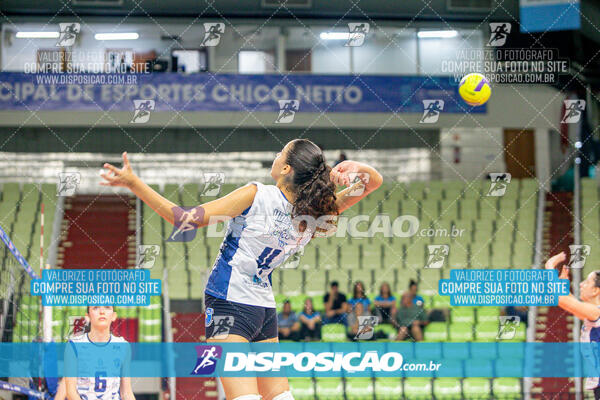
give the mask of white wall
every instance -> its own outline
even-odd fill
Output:
[[[440,132],[440,149],[442,178],[452,180],[466,180],[481,179],[491,172],[501,172],[506,170],[504,159],[503,132],[502,128],[482,128],[478,127],[472,128],[458,126],[444,129]]]
[[[337,24],[334,28],[323,25],[284,28],[250,23],[231,25],[227,23],[219,45],[211,51],[210,68],[214,72],[238,73],[238,60],[237,53],[241,50],[259,50],[275,52],[279,32],[286,36],[286,46],[290,49],[313,49],[311,58],[313,72],[342,74],[353,73],[376,74],[417,74],[419,63],[424,74],[440,74],[442,60],[456,60],[456,49],[482,47],[482,31],[460,30],[458,38],[444,39],[416,39],[417,28],[384,27],[373,24],[362,47],[344,47],[345,40],[320,40],[320,33],[331,31],[348,32],[345,24]],[[82,30],[75,45],[71,48],[74,58],[101,65],[104,61],[106,48],[130,48],[137,52],[156,51],[158,58],[170,59],[171,48],[183,47],[193,49],[198,48],[204,36],[204,20],[175,22],[135,23],[127,20],[114,24],[94,22],[78,19]],[[74,21],[56,19],[50,24],[42,22],[20,22],[3,24],[2,29],[8,40],[1,41],[1,70],[6,71],[23,71],[26,63],[35,66],[37,50],[41,48],[55,48],[56,39],[18,39],[13,35],[19,31],[58,31],[58,23]],[[139,40],[119,41],[96,41],[93,34],[107,32],[137,32],[140,36]],[[181,36],[178,42],[168,39],[162,40],[161,36]]]
[[[482,31],[464,31],[460,30],[458,36],[451,38],[420,38],[418,41],[418,48],[421,71],[422,74],[431,75],[449,75],[448,71],[443,70],[443,61],[448,62],[453,62],[465,61],[464,57],[460,54],[460,50],[479,49],[483,48],[483,40]],[[481,57],[477,57],[473,59],[469,58],[468,61],[482,61]],[[471,71],[474,72],[484,72],[482,71]]]

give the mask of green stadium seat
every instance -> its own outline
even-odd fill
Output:
[[[433,385],[433,389],[434,395],[436,400],[443,399],[461,399],[462,397],[461,383],[459,379],[455,378],[438,378],[434,380]]]
[[[294,312],[298,313],[302,312],[302,311],[304,307],[304,303],[305,299],[309,296],[301,294],[300,295],[296,295],[292,296],[289,297],[291,307]]]
[[[424,361],[424,362],[428,363],[427,359],[428,360],[438,360],[442,358],[443,354],[443,347],[444,343],[440,341],[428,341],[426,338],[425,341],[416,343],[414,349],[414,357]]]
[[[430,342],[447,341],[448,337],[447,327],[446,323],[442,322],[432,322],[426,326],[424,332],[424,340]]]
[[[464,359],[468,358],[469,356],[470,345],[466,342],[458,342],[452,343],[444,344],[443,349],[443,354],[445,358],[449,360]]]
[[[491,306],[484,306],[482,307],[478,307],[476,311],[477,319],[477,323],[488,322],[493,322],[498,323],[500,314],[500,308]]]
[[[481,322],[475,325],[475,337],[476,341],[495,341],[497,337],[499,324],[496,322]]]
[[[507,400],[510,399],[518,399],[522,398],[521,380],[517,378],[497,378],[492,381],[494,398],[497,399]]]
[[[319,400],[327,399],[336,400],[340,398],[340,394],[344,392],[343,382],[341,378],[316,378],[316,392]]]
[[[434,374],[438,377],[446,376],[457,377],[463,376],[464,372],[463,365],[463,359],[454,358],[456,359],[448,358],[438,358],[432,361],[436,363],[440,364],[439,370]],[[444,350],[446,353],[446,349],[444,346]]]
[[[482,378],[465,378],[462,383],[463,385],[463,393],[465,398],[469,399],[480,400],[489,399],[491,395],[491,383],[490,379]]]
[[[374,388],[375,396],[377,400],[394,400],[402,398],[403,392],[402,386],[402,382],[399,378],[395,377],[375,377],[375,384]]]
[[[321,295],[326,292],[327,286],[327,276],[326,271],[322,270],[318,270],[314,268],[304,270],[306,284],[305,293],[310,296],[314,296]]]
[[[374,391],[373,379],[366,377],[357,377],[355,378],[351,377],[345,379],[346,386],[345,391],[347,400],[372,400]]]
[[[451,308],[451,317],[452,323],[456,323],[473,324],[475,323],[475,307],[457,307],[459,306]]]
[[[294,295],[300,295],[303,291],[303,271],[297,268],[293,269],[282,269],[279,271],[274,271],[280,273],[281,285],[281,291],[289,296]]]
[[[500,358],[495,361],[495,368],[497,376],[522,376],[523,372],[524,365],[523,359],[517,358]]]
[[[422,378],[412,377],[404,379],[404,394],[407,399],[425,399],[430,400],[432,397],[432,380],[429,378]]]
[[[452,342],[467,342],[473,340],[473,334],[472,325],[467,323],[458,323],[454,322],[454,323],[448,325],[449,335],[449,340]]]
[[[295,399],[300,400],[313,400],[315,397],[315,390],[312,378],[288,378],[291,391]]]
[[[316,295],[311,297],[313,304],[313,309],[321,313],[324,313],[325,307],[324,308],[324,303],[323,294],[322,293],[318,295]]]
[[[448,308],[452,307],[450,303],[450,296],[446,296],[438,295],[437,294],[432,297],[432,306],[435,308]]]
[[[347,341],[346,332],[346,328],[343,324],[339,324],[327,324],[323,325],[322,330],[322,342],[340,342]]]
[[[465,361],[465,376],[476,376],[480,375],[492,377],[494,374],[493,361],[490,359],[483,359],[474,357]]]

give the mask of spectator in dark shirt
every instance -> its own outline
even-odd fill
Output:
[[[354,285],[353,290],[353,296],[349,301],[348,299],[348,303],[353,309],[357,303],[361,303],[364,309],[369,310],[371,302],[366,296],[365,292],[364,285],[361,281],[357,281]]]
[[[423,333],[421,325],[426,321],[426,314],[422,305],[421,306],[414,304],[411,297],[405,294],[401,299],[400,303],[400,307],[397,312],[396,323],[398,330],[397,340],[403,340],[410,335],[415,341],[419,341],[423,340]]]
[[[403,295],[409,296],[414,305],[425,307],[423,296],[422,298],[418,293],[418,286],[415,280],[410,280],[409,285],[409,290],[402,295],[405,296]]]
[[[309,341],[313,340],[318,341],[321,339],[321,315],[313,309],[313,304],[311,298],[307,298],[304,303],[304,307],[302,312],[299,318],[301,326],[299,337],[300,340]]]
[[[286,300],[284,303],[282,312],[278,316],[278,326],[279,336],[278,334],[280,340],[298,340],[298,334],[300,330],[300,323],[297,316],[291,309],[291,304],[289,300]]]
[[[347,309],[346,296],[342,293],[339,292],[338,282],[334,280],[331,284],[330,291],[323,298],[325,309],[325,316],[323,319],[323,324],[334,323],[339,323],[346,324],[346,313]]]
[[[394,324],[395,322],[397,310],[396,303],[396,298],[392,295],[391,291],[390,286],[387,282],[381,284],[379,295],[375,299],[374,303],[375,309],[375,315],[379,317],[380,323],[390,323]]]

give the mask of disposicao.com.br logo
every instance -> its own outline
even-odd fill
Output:
[[[318,353],[308,352],[293,353],[289,352],[259,352],[255,353],[231,352],[226,354],[223,370],[227,372],[258,372],[279,371],[285,368],[292,368],[298,372],[305,372],[312,371],[322,373],[343,371],[348,373],[365,372],[425,371],[437,371],[442,364],[432,361],[421,363],[405,363],[402,354],[395,352],[388,352],[381,354],[375,350],[364,352],[322,352]]]

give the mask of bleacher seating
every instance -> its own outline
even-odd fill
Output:
[[[467,342],[496,342],[500,309],[496,307],[451,307],[448,297],[437,295],[438,279],[449,277],[448,272],[451,268],[530,268],[533,263],[537,198],[537,181],[514,179],[503,197],[486,196],[490,186],[490,181],[464,182],[432,182],[388,183],[345,213],[349,217],[360,214],[389,216],[391,221],[401,215],[413,215],[419,220],[419,229],[415,235],[403,237],[378,233],[372,237],[334,237],[316,239],[306,247],[298,269],[283,268],[273,273],[272,281],[279,312],[285,298],[290,299],[293,311],[300,312],[307,296],[312,297],[315,310],[323,310],[323,295],[332,281],[339,281],[341,291],[351,296],[352,283],[359,280],[364,283],[371,300],[383,282],[388,282],[397,298],[406,290],[411,279],[419,281],[419,292],[425,299],[426,308],[450,309],[448,321],[433,322],[424,328],[425,341],[432,342],[431,350],[418,356],[424,359],[442,357],[441,347],[435,345],[445,341],[465,343],[464,348],[456,347],[452,353],[443,354],[446,365],[458,368],[497,368],[489,358],[474,364]],[[292,378],[289,383],[296,399],[317,399],[339,398],[342,391],[348,399],[430,398],[521,398],[521,380],[514,378],[379,378]],[[172,229],[145,205],[143,215],[143,243],[163,245],[162,261],[152,269],[153,277],[160,277],[167,266],[169,275],[168,288],[171,299],[201,298],[205,280],[220,247],[223,237],[207,237],[206,229],[199,230],[195,240],[187,243],[164,242]],[[190,206],[213,199],[200,196],[201,187],[192,183],[183,186],[165,185],[160,192],[178,205]],[[424,269],[429,255],[427,245],[444,244],[450,248],[447,260],[441,269]],[[336,324],[323,326],[322,341],[347,341],[345,326]],[[393,341],[397,332],[391,325],[381,325],[376,329],[384,332]],[[520,326],[514,341],[525,341],[524,325]],[[237,185],[224,185],[221,195],[231,192]],[[363,232],[369,228],[370,222],[362,222],[357,228]],[[422,229],[437,232],[437,236],[420,235]]]

